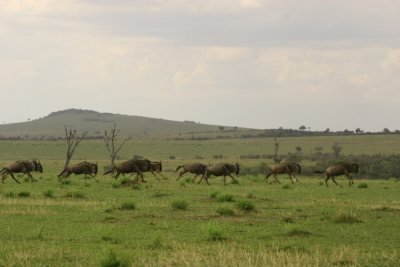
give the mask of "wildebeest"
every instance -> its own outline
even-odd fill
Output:
[[[204,175],[207,167],[207,165],[200,163],[187,163],[189,164],[182,165],[177,167],[175,171],[176,173],[180,168],[184,168],[183,169],[179,174],[179,176],[175,179],[178,180],[182,177],[181,176],[188,172],[195,174],[193,181],[194,182],[197,176],[200,175]]]
[[[9,173],[13,179],[18,183],[20,182],[14,177],[13,173],[20,173],[27,174],[31,182],[36,181],[31,174],[31,172],[38,172],[42,173],[43,172],[43,168],[40,162],[41,161],[31,160],[33,161],[25,160],[20,160],[11,163],[4,167],[0,172],[1,174],[2,172],[2,180],[3,184],[4,182]]]
[[[240,168],[238,163],[234,164],[226,163],[220,163],[220,164],[212,166],[208,166],[205,171],[204,175],[203,175],[198,183],[200,183],[203,179],[203,177],[208,185],[209,185],[208,179],[211,175],[216,176],[224,176],[224,184],[226,184],[226,176],[230,176],[235,182],[239,182],[230,174],[234,173],[237,175],[239,174]]]
[[[354,183],[353,178],[350,174],[352,173],[357,174],[358,172],[358,164],[356,163],[344,162],[340,162],[336,164],[327,168],[325,171],[326,172],[316,171],[316,173],[325,173],[326,177],[325,179],[326,185],[327,186],[328,186],[327,182],[331,177],[333,181],[337,186],[340,186],[336,181],[334,177],[342,175],[346,176],[349,180],[349,186],[352,186]]]
[[[132,159],[130,160],[124,161],[116,164],[109,170],[104,173],[104,174],[108,174],[116,171],[116,175],[113,177],[116,179],[118,178],[120,174],[133,173],[135,173],[141,177],[143,183],[145,181],[143,177],[143,172],[150,171],[151,162],[149,160],[145,159]]]
[[[66,178],[69,177],[72,173],[76,175],[82,174],[91,176],[93,178],[97,181],[95,177],[98,171],[98,164],[85,161],[73,164],[68,165],[58,176],[61,181],[62,178]]]
[[[296,163],[280,163],[278,164],[268,168],[266,176],[266,182],[268,182],[268,178],[272,175],[273,175],[276,182],[280,183],[280,182],[277,178],[277,174],[288,174],[290,178],[292,183],[294,183],[294,181],[298,182],[298,178],[297,180],[295,173],[301,173],[301,168],[300,164]]]

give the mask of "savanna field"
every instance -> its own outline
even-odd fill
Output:
[[[63,182],[58,182],[57,175],[63,167],[66,147],[63,141],[0,141],[0,166],[15,160],[36,158],[40,160],[44,169],[44,173],[32,173],[39,182],[33,183],[24,181],[25,177],[18,177],[22,184],[17,184],[9,176],[0,187],[0,266],[400,266],[400,183],[396,177],[380,180],[357,178],[353,187],[349,187],[347,179],[340,177],[336,179],[343,187],[338,189],[330,180],[327,188],[322,177],[298,175],[300,183],[292,184],[286,174],[278,176],[281,184],[265,182],[264,175],[238,175],[238,183],[223,185],[222,177],[210,178],[211,185],[192,183],[193,174],[187,173],[177,182],[176,166],[189,162],[215,163],[220,161],[237,162],[242,166],[255,166],[264,160],[241,160],[239,155],[255,153],[272,153],[274,140],[270,138],[246,139],[197,141],[130,140],[121,151],[119,160],[128,159],[135,155],[163,161],[163,177],[156,178],[150,173],[145,174],[146,183],[124,185],[129,176],[116,179],[102,175],[103,167],[110,163],[103,140],[93,141],[85,140],[78,146],[73,161],[87,160],[99,163],[98,182],[88,177],[72,175]],[[281,151],[286,154],[301,145],[305,154],[318,146],[328,152],[333,142],[338,141],[343,145],[343,153],[360,154],[393,154],[400,145],[400,138],[395,135],[389,137],[379,136],[281,138]],[[223,155],[223,159],[215,159],[214,155]],[[313,162],[301,162],[312,167]]]

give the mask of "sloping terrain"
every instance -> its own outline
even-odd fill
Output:
[[[64,137],[64,130],[65,126],[70,127],[79,131],[85,130],[89,132],[87,136],[96,137],[103,136],[105,130],[110,130],[115,123],[120,130],[121,136],[126,135],[137,137],[170,136],[177,136],[181,134],[216,132],[220,131],[221,126],[202,124],[189,121],[182,122],[176,121],[136,116],[107,113],[102,113],[89,110],[70,109],[66,110],[54,112],[45,117],[27,122],[0,125],[0,138],[18,137],[27,139],[46,138],[46,139],[53,138]],[[224,129],[228,130],[234,127],[223,127]]]

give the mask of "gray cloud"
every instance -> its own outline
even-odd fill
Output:
[[[0,122],[18,121],[43,116],[52,111],[72,107],[181,120],[192,120],[210,123],[265,128],[284,126],[295,128],[304,123],[314,129],[353,129],[358,128],[380,130],[384,127],[399,128],[394,115],[400,111],[395,100],[399,98],[400,70],[400,4],[396,1],[352,1],[350,6],[346,1],[259,1],[255,0],[187,1],[31,1],[4,1],[0,8],[0,91],[8,96],[0,99]]]

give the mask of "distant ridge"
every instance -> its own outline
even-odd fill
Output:
[[[217,132],[223,129],[237,129],[237,127],[232,127],[202,124],[191,121],[184,121],[184,122],[146,117],[133,115],[127,115],[108,113],[102,113],[97,111],[80,109],[68,109],[53,112],[42,118],[24,122],[0,125],[0,138],[41,139],[57,139],[64,136],[64,127],[67,126],[80,131],[88,131],[88,136],[96,138],[100,138],[104,135],[104,131],[111,129],[115,123],[122,135],[137,137],[174,136],[178,136],[182,134],[192,134],[208,132]]]

